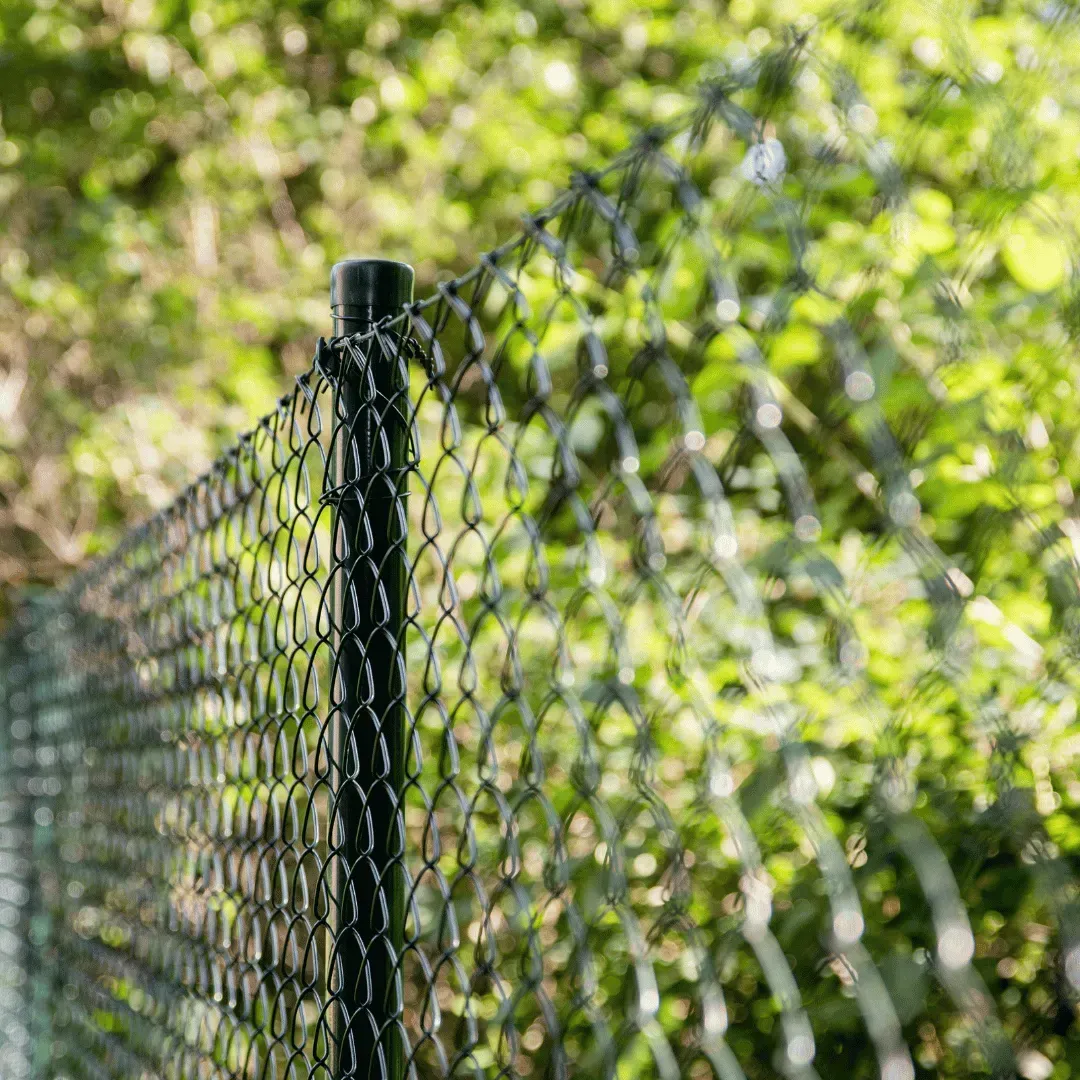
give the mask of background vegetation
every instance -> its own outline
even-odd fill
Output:
[[[731,78],[760,60],[745,100],[754,138],[722,144],[724,175],[707,177],[739,288],[739,320],[791,396],[784,417],[818,500],[815,515],[796,513],[783,474],[730,433],[702,450],[743,494],[741,552],[766,590],[770,628],[809,673],[793,690],[827,817],[863,900],[867,940],[924,1072],[1068,1077],[1076,1067],[1078,785],[1076,781],[1075,579],[1080,301],[1075,284],[1080,148],[1075,12],[1064,2],[822,5],[807,2],[482,4],[46,3],[3,6],[0,273],[1,410],[5,455],[0,466],[0,574],[7,586],[53,581],[174,494],[308,365],[313,337],[326,331],[328,265],[345,254],[381,253],[414,263],[421,295],[517,229],[518,215],[546,203],[578,169],[607,161],[643,125],[683,111],[703,77]],[[749,707],[739,696],[720,709],[736,800],[765,852],[776,935],[804,989],[815,1029],[838,1033],[820,1067],[873,1069],[852,1003],[853,972],[818,947],[827,905],[805,817],[781,815],[779,744],[748,721]],[[778,1010],[746,950],[721,975],[734,984],[732,1045],[749,1074],[761,1075]],[[855,329],[904,461],[903,481],[880,474],[875,428],[850,403],[868,400],[845,378],[842,408],[828,378],[851,357],[827,332],[843,316]],[[732,373],[741,338],[728,333],[692,374],[706,435],[739,427],[750,380]],[[703,816],[700,923],[718,927],[717,902],[736,927],[753,892],[711,813]],[[698,624],[716,699],[741,675],[723,636],[734,622],[721,606]],[[661,669],[667,637],[650,635],[641,613],[631,683]],[[672,806],[718,775],[704,758],[668,776]],[[642,449],[643,473],[658,477],[674,422],[669,408]],[[665,293],[667,320],[703,319],[700,293]],[[660,725],[665,763],[678,762],[683,731]],[[673,1040],[689,1014],[661,1016]],[[810,63],[790,63],[805,34]],[[881,730],[862,724],[868,699]],[[639,400],[638,437],[651,427]]]
[[[604,160],[642,123],[677,109],[684,91],[712,67],[753,57],[795,27],[818,27],[815,45],[855,73],[876,115],[876,131],[893,142],[903,163],[937,191],[922,206],[917,244],[943,254],[955,246],[953,211],[1025,223],[983,243],[977,261],[998,271],[1003,287],[1047,288],[1063,278],[1059,233],[1032,239],[1049,199],[1072,221],[1077,138],[1069,9],[1062,4],[825,5],[806,0],[663,3],[581,0],[528,4],[403,0],[393,3],[238,3],[12,0],[0,12],[0,268],[0,582],[52,581],[187,482],[307,364],[313,335],[326,330],[326,271],[342,255],[376,253],[409,259],[417,268],[420,289],[467,266],[566,183],[573,168]],[[952,84],[982,88],[930,134],[912,113],[914,87],[934,86],[945,108]],[[784,107],[810,118],[831,105],[821,88],[806,87]],[[868,192],[855,187],[828,206],[838,229],[859,210]]]
[[[640,122],[673,109],[672,96],[729,45],[740,49],[756,17],[752,5],[731,18],[710,5],[392,3],[25,3],[15,0],[0,11],[2,125],[0,258],[5,285],[0,316],[3,456],[0,472],[0,578],[6,583],[53,580],[201,471],[233,433],[261,413],[310,359],[313,336],[328,330],[327,279],[331,262],[345,255],[373,253],[407,259],[417,267],[420,294],[517,228],[519,214],[546,203],[576,167],[621,149]],[[777,28],[797,12],[771,12]]]

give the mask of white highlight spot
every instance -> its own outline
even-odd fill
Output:
[[[878,118],[876,112],[868,105],[861,103],[855,105],[848,110],[847,118],[850,125],[858,133],[867,135],[872,133],[876,128]]]
[[[874,380],[870,374],[864,371],[854,371],[845,378],[845,392],[851,400],[861,402],[869,400],[873,397],[875,390]]]
[[[384,104],[389,108],[399,108],[405,104],[407,95],[404,84],[400,78],[395,75],[390,75],[381,81],[379,87],[380,96]]]
[[[782,413],[778,405],[771,402],[767,402],[759,407],[756,412],[756,418],[758,425],[765,429],[773,429],[780,425],[782,418]]]
[[[787,1055],[789,1060],[794,1066],[801,1067],[809,1065],[814,1058],[815,1048],[813,1039],[809,1035],[801,1034],[791,1039],[787,1047]]]
[[[821,526],[819,520],[814,516],[810,514],[806,514],[799,517],[796,521],[794,527],[795,534],[800,541],[807,542],[813,542],[817,540],[821,533]]]
[[[717,770],[712,775],[710,779],[710,791],[715,797],[722,798],[728,798],[734,793],[734,782],[730,772]]]
[[[1068,952],[1065,957],[1064,964],[1064,968],[1067,979],[1074,988],[1080,989],[1080,946],[1074,946]]]
[[[1040,450],[1045,449],[1049,444],[1049,434],[1044,421],[1041,416],[1036,413],[1032,418],[1029,424],[1027,439],[1028,443],[1033,449]]]
[[[912,44],[912,53],[920,63],[929,68],[936,68],[944,58],[944,53],[941,43],[938,39],[920,35]]]
[[[859,911],[848,910],[837,913],[833,921],[833,933],[839,943],[843,945],[853,944],[861,938],[865,927],[864,921]]]
[[[711,1035],[721,1035],[727,1030],[728,1024],[727,1012],[722,1000],[717,1000],[715,996],[711,996],[706,1002],[703,1012],[703,1025],[706,1032]]]
[[[882,1080],[914,1080],[914,1069],[910,1058],[905,1054],[897,1052],[889,1056],[883,1065],[881,1073]]]
[[[723,535],[717,537],[714,542],[714,551],[716,556],[721,559],[730,559],[736,556],[738,549],[737,541],[733,535]]]
[[[799,768],[790,785],[790,793],[793,800],[798,804],[807,805],[813,802],[817,794],[817,788],[813,774],[808,765],[804,763]]]
[[[576,76],[570,67],[565,61],[557,60],[547,65],[544,70],[544,83],[552,93],[562,97],[566,97],[573,93],[576,85]]]
[[[811,759],[811,769],[819,794],[823,796],[828,794],[835,785],[836,775],[835,770],[827,759],[819,756]]]
[[[307,49],[308,41],[306,33],[302,28],[294,26],[290,28],[284,33],[282,41],[285,52],[292,57],[302,53]]]
[[[1052,1061],[1042,1053],[1033,1049],[1028,1049],[1017,1055],[1017,1070],[1027,1080],[1047,1080],[1054,1073],[1054,1067]]]
[[[762,142],[753,145],[748,149],[741,166],[741,172],[744,178],[759,186],[774,183],[782,177],[786,169],[786,155],[781,143],[775,139],[767,139]]]
[[[946,576],[949,582],[959,595],[963,598],[970,597],[974,591],[974,585],[970,578],[961,570],[956,567],[952,567],[947,571]]]
[[[919,520],[921,508],[917,498],[913,493],[906,491],[896,494],[889,502],[889,515],[898,526],[905,527],[912,526]]]
[[[733,322],[738,318],[739,312],[739,305],[737,301],[731,298],[726,298],[719,301],[716,306],[716,314],[718,319],[722,322]]]
[[[938,939],[938,956],[941,963],[947,968],[956,969],[963,967],[969,963],[974,954],[974,940],[969,928],[962,925],[953,925],[945,930]]]

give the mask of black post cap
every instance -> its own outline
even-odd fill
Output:
[[[331,269],[330,296],[332,312],[337,317],[344,318],[391,314],[400,310],[403,305],[413,300],[414,272],[410,265],[392,260],[371,258],[345,260],[335,264]]]

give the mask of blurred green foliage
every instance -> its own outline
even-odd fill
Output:
[[[1069,223],[1079,125],[1067,88],[1073,67],[1067,6],[1018,4],[832,7],[809,0],[661,3],[585,0],[556,2],[237,3],[11,0],[0,9],[0,269],[6,286],[0,300],[0,582],[51,581],[172,495],[306,365],[313,335],[327,330],[326,270],[343,255],[376,253],[410,260],[418,269],[419,292],[467,267],[566,184],[572,169],[604,162],[645,123],[676,112],[701,76],[754,57],[799,30],[813,34],[815,50],[850,73],[866,95],[875,129],[891,141],[911,178],[932,188],[915,198],[910,252],[966,263],[976,243],[980,273],[1001,267],[1002,298],[1061,285],[1068,238],[1051,216],[1056,208]],[[814,209],[814,233],[829,239],[818,259],[873,262],[879,230],[864,228],[876,206],[862,174]],[[833,103],[812,72],[796,87],[781,61],[768,70],[759,91],[767,108],[813,128]],[[810,359],[814,340],[804,333],[797,346]],[[971,83],[975,90],[954,103],[953,89]]]
[[[0,470],[0,581],[47,581],[112,541],[126,524],[169,499],[235,432],[261,413],[310,358],[312,335],[327,331],[327,272],[339,256],[375,253],[409,260],[418,270],[420,293],[517,229],[519,215],[548,201],[577,165],[604,160],[642,121],[671,110],[680,99],[666,88],[690,85],[723,43],[742,40],[746,19],[719,18],[708,4],[639,8],[632,4],[306,3],[15,2],[0,9],[0,260],[5,288],[0,304],[3,446]]]
[[[1080,54],[1073,7],[1062,2],[823,5],[808,1],[652,4],[622,2],[322,4],[12,3],[1,8],[0,294],[0,577],[7,585],[52,581],[172,495],[307,366],[313,336],[326,332],[328,265],[346,254],[380,253],[414,263],[421,296],[516,230],[519,215],[550,200],[576,169],[604,163],[644,125],[684,110],[698,81],[767,54],[750,104],[761,136],[787,148],[792,212],[805,215],[807,265],[822,288],[797,294],[782,329],[759,340],[770,370],[787,387],[796,449],[819,466],[812,477],[829,554],[845,578],[863,576],[851,617],[868,648],[864,673],[887,717],[879,743],[842,732],[859,729],[860,692],[800,686],[807,712],[830,714],[827,730],[807,733],[835,828],[859,882],[885,983],[918,1020],[907,1034],[925,1074],[960,1075],[982,1067],[967,1019],[937,1028],[925,960],[935,945],[913,869],[872,843],[885,828],[869,807],[889,739],[919,782],[913,806],[948,856],[972,924],[974,957],[1027,1077],[1067,1077],[1076,1066],[1074,1004],[1049,925],[1055,904],[1074,919],[1075,885],[1035,884],[1016,867],[1048,858],[1050,878],[1080,851],[1072,645],[1077,608],[1068,573],[1080,544],[1076,512],[1080,297],[1074,286],[1080,201]],[[978,630],[958,648],[924,598],[908,593],[890,552],[844,530],[857,524],[866,447],[829,420],[825,330],[843,313],[859,331],[922,507],[920,528],[954,564],[945,568]],[[783,216],[721,183],[711,193],[726,218],[721,242],[737,273],[744,323],[757,334],[793,260]],[[820,894],[803,874],[807,842],[777,828],[767,870],[778,887],[776,934],[802,974],[815,972]],[[721,428],[743,389],[727,335],[717,338],[692,386],[708,432]],[[770,828],[771,743],[747,737],[741,762],[741,807],[760,834]],[[833,1061],[863,1060],[853,1004],[809,993],[809,1009],[836,1038]],[[758,1002],[756,977],[733,962],[732,1046],[751,1061],[761,1043],[745,1016]],[[792,638],[815,591],[789,566],[775,581],[776,625]],[[740,481],[768,517],[782,498],[769,462],[747,461]],[[743,550],[766,570],[776,536],[765,530]],[[812,62],[792,67],[791,40],[807,34]],[[646,472],[664,456],[661,441],[641,448]],[[842,772],[829,764],[831,750],[851,742]],[[827,423],[797,407],[799,401],[820,405]],[[722,441],[707,450],[721,464],[730,445]],[[678,289],[665,316],[679,324]]]

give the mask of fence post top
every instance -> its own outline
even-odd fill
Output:
[[[336,320],[373,322],[398,311],[413,299],[414,271],[408,264],[386,259],[369,258],[344,260],[333,265],[330,277],[330,297],[332,313]]]

